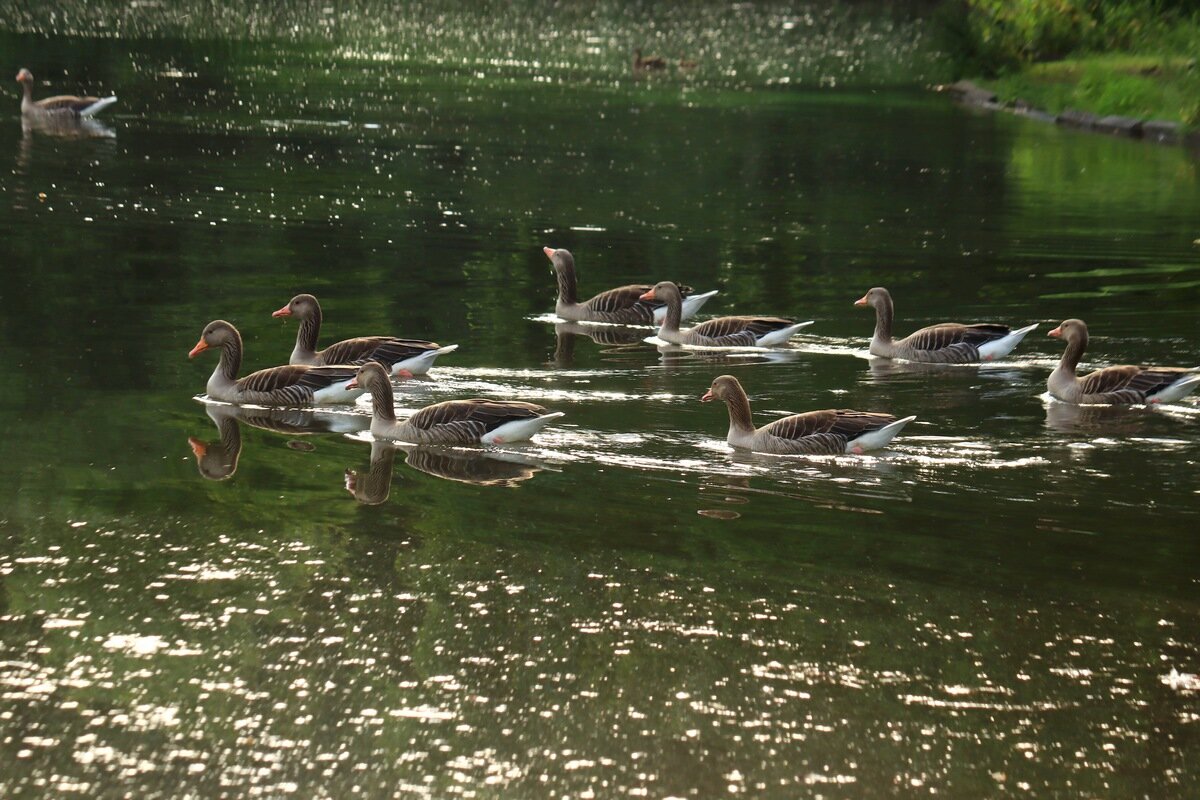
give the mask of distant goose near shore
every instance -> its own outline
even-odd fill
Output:
[[[1036,328],[1036,324],[1013,331],[1006,325],[985,323],[973,324],[943,323],[923,328],[900,340],[892,341],[894,309],[892,297],[886,288],[877,287],[871,289],[853,305],[874,307],[876,314],[876,325],[869,349],[871,354],[886,358],[896,358],[930,363],[961,364],[995,360],[1010,353],[1029,332]]]
[[[34,101],[32,95],[33,75],[28,69],[22,68],[16,76],[16,80],[23,85],[23,96],[21,104],[21,111],[23,116],[41,121],[48,121],[52,119],[66,117],[78,119],[91,117],[118,100],[115,95],[103,98],[60,95]]]
[[[434,342],[385,336],[366,336],[339,341],[317,352],[316,347],[323,317],[319,302],[312,294],[298,294],[286,305],[272,313],[273,317],[295,317],[299,322],[295,346],[288,363],[313,366],[336,365],[356,365],[369,361],[375,361],[385,365],[393,375],[405,370],[417,376],[427,373],[437,357],[455,351],[459,345],[441,346]]]
[[[241,335],[232,324],[223,320],[215,320],[205,327],[199,341],[188,354],[191,359],[204,350],[216,347],[220,349],[219,361],[206,386],[206,392],[211,399],[232,403],[290,407],[323,404],[352,402],[363,390],[348,387],[355,377],[355,368],[351,366],[331,366],[315,367],[299,365],[281,366],[260,370],[238,380],[243,352]]]
[[[665,70],[667,64],[666,59],[660,56],[653,55],[649,56],[644,56],[640,47],[634,50],[632,65],[634,72],[653,71],[658,71]]]
[[[645,300],[643,296],[651,288],[649,284],[625,285],[601,293],[582,303],[578,301],[577,280],[573,256],[569,250],[544,247],[543,251],[550,260],[558,283],[558,294],[555,311],[556,315],[567,321],[582,322],[586,321],[620,324],[661,324],[666,314],[666,306],[662,301]],[[707,300],[717,294],[717,290],[696,294],[688,287],[680,287],[683,297],[682,318],[686,319],[694,315]]]
[[[1200,387],[1200,368],[1186,368],[1124,365],[1107,367],[1092,372],[1082,378],[1077,377],[1076,370],[1088,343],[1088,328],[1081,319],[1068,319],[1047,334],[1052,337],[1064,339],[1067,345],[1059,365],[1053,370],[1047,381],[1048,392],[1056,399],[1074,404],[1156,404],[1178,400]]]
[[[778,419],[760,428],[754,426],[749,399],[740,382],[734,376],[724,375],[714,379],[709,390],[700,398],[702,403],[720,399],[727,405],[730,422],[727,441],[731,446],[763,453],[781,455],[804,454],[857,454],[886,446],[914,416],[898,419],[890,414],[839,409],[821,410],[792,415]]]
[[[349,388],[360,388],[370,392],[372,403],[371,433],[377,437],[419,444],[467,445],[512,443],[528,439],[555,419],[565,415],[561,412],[550,412],[538,405],[521,401],[476,399],[446,401],[425,407],[403,422],[397,421],[389,376],[382,366],[375,362],[370,362],[359,367],[356,378],[350,383]]]
[[[667,312],[657,336],[663,340],[674,344],[717,347],[766,347],[784,344],[792,335],[813,322],[809,321],[798,323],[785,318],[735,316],[721,317],[703,322],[692,328],[683,330],[679,328],[683,298],[678,287],[668,280],[657,284],[641,297],[645,300],[666,302]]]

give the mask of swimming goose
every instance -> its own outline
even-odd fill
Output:
[[[727,442],[732,446],[763,453],[783,455],[796,454],[857,454],[886,446],[914,416],[898,419],[891,414],[840,409],[820,410],[784,417],[759,428],[754,426],[748,397],[736,377],[724,375],[714,379],[709,390],[700,398],[702,403],[717,399],[726,402],[730,420]]]
[[[665,301],[667,312],[657,336],[663,340],[676,344],[718,347],[744,347],[751,346],[766,347],[783,344],[800,329],[812,324],[812,320],[795,324],[794,320],[772,317],[747,317],[737,316],[721,317],[706,321],[690,329],[680,330],[682,296],[678,287],[668,280],[657,284],[640,297],[645,300]]]
[[[660,302],[643,300],[643,295],[651,288],[648,284],[626,285],[600,293],[583,303],[578,302],[576,273],[573,256],[568,250],[543,247],[544,254],[551,260],[558,284],[558,294],[555,311],[556,315],[565,320],[579,322],[583,321],[625,324],[661,324],[666,314],[666,306]],[[682,320],[693,316],[707,300],[719,292],[715,290],[695,295],[691,287],[680,287],[683,295]]]
[[[881,357],[933,363],[960,364],[994,360],[1010,353],[1029,332],[1036,328],[1035,324],[1013,331],[1006,325],[985,323],[975,324],[944,323],[923,328],[898,341],[892,341],[893,303],[890,293],[884,287],[871,288],[854,306],[872,306],[876,312],[876,325],[869,349],[871,354]]]
[[[1082,320],[1069,318],[1047,334],[1052,337],[1065,339],[1067,345],[1060,363],[1049,376],[1047,383],[1049,393],[1058,400],[1078,404],[1155,404],[1177,400],[1191,393],[1200,385],[1200,374],[1196,368],[1152,367],[1127,365],[1106,367],[1092,372],[1082,378],[1076,377],[1076,368],[1088,344],[1088,328]]]
[[[427,373],[437,356],[455,351],[459,345],[441,346],[434,342],[385,336],[367,336],[340,341],[319,351],[315,350],[323,317],[319,302],[312,294],[301,294],[296,296],[285,306],[272,313],[273,317],[295,316],[299,322],[296,343],[288,363],[314,366],[335,365],[357,365],[369,360],[385,364],[394,375],[403,370],[418,375]]]
[[[23,96],[21,104],[22,116],[43,120],[56,117],[89,118],[108,106],[116,102],[116,96],[102,98],[61,95],[34,101],[32,95],[33,75],[28,69],[22,68],[16,76],[16,80],[23,85]]]
[[[453,445],[510,443],[528,439],[553,420],[565,415],[561,412],[549,412],[543,407],[526,402],[477,399],[447,401],[425,407],[403,422],[396,421],[391,383],[383,367],[375,362],[369,362],[359,367],[356,378],[350,383],[350,388],[362,388],[371,393],[373,411],[370,431],[377,437],[419,444],[442,444]]]
[[[352,402],[364,390],[349,387],[355,376],[354,366],[334,366],[314,367],[299,365],[281,366],[260,370],[238,380],[237,375],[241,365],[243,349],[242,339],[236,328],[226,320],[215,320],[205,327],[199,341],[188,354],[190,359],[208,348],[217,347],[221,350],[219,361],[206,386],[206,392],[211,399],[238,404],[289,406]]]
[[[634,72],[651,71],[660,71],[665,69],[667,65],[666,59],[660,56],[643,56],[641,48],[636,48],[634,52],[632,65]]]

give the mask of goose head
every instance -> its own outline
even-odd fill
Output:
[[[346,389],[362,388],[368,391],[377,386],[386,388],[390,391],[390,379],[387,371],[379,362],[369,362],[360,366],[355,377],[346,385]],[[396,374],[397,378],[403,379],[412,378],[413,374],[407,370],[399,370]]]
[[[20,83],[31,83],[35,80],[32,74],[27,68],[21,68],[18,73],[15,80]]]
[[[874,308],[878,308],[882,305],[890,301],[890,294],[887,289],[880,287],[873,287],[864,296],[854,302],[854,305],[860,307],[870,306]]]
[[[744,390],[736,377],[728,375],[723,375],[714,379],[708,391],[700,398],[700,402],[709,402],[713,400],[727,401],[744,394]]]
[[[236,344],[240,346],[241,342],[240,334],[232,324],[223,320],[216,320],[209,323],[204,329],[198,342],[188,354],[189,359],[206,350],[215,347],[222,347],[228,344]]]
[[[1086,343],[1088,338],[1088,329],[1086,323],[1080,319],[1072,318],[1063,321],[1059,326],[1048,332],[1047,335],[1056,338],[1060,338],[1071,344],[1082,342]]]
[[[640,296],[639,300],[650,301],[657,301],[669,303],[672,299],[682,302],[682,295],[677,285],[670,281],[663,281],[658,283],[648,291]]]
[[[563,249],[555,249],[547,246],[543,248],[544,254],[549,258],[552,264],[552,271],[556,273],[561,273],[564,271],[573,271],[575,266],[573,256],[569,250]]]
[[[281,317],[294,316],[301,320],[307,319],[320,313],[320,306],[316,298],[310,294],[299,294],[292,298],[287,305],[273,312],[271,317]]]

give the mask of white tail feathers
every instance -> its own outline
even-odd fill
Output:
[[[1152,403],[1174,402],[1192,393],[1200,384],[1200,374],[1185,376],[1175,381],[1153,396],[1148,400]]]
[[[481,442],[485,444],[499,444],[523,441],[531,437],[552,421],[565,415],[565,412],[551,412],[546,414],[530,418],[517,420],[503,424],[481,437]]]
[[[847,443],[846,448],[846,453],[859,453],[884,447],[910,422],[917,418],[914,416],[907,416],[876,430],[866,433]]]
[[[117,102],[117,96],[109,96],[98,100],[80,111],[79,116],[83,118],[88,118],[93,116],[101,111],[105,108]]]
[[[453,344],[433,350],[429,350],[418,355],[401,361],[392,365],[392,375],[394,376],[401,370],[405,370],[414,375],[422,375],[427,373],[438,356],[452,352],[458,349],[458,344]]]
[[[801,329],[810,325],[814,324],[813,321],[806,321],[771,332],[757,339],[756,345],[765,347],[784,343]]]
[[[978,347],[981,360],[988,361],[1003,357],[1013,350],[1027,334],[1038,327],[1036,323],[1014,331],[1001,338]]]

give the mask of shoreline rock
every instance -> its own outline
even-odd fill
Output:
[[[1182,144],[1200,156],[1200,131],[1185,133],[1180,123],[1163,120],[1150,120],[1114,115],[1103,116],[1082,110],[1068,108],[1056,115],[1036,107],[1024,99],[1018,98],[1004,102],[1000,101],[997,94],[969,80],[960,80],[950,84],[935,86],[935,91],[944,92],[961,104],[994,111],[1001,110],[1040,121],[1053,123],[1066,127],[1162,144],[1176,145]]]

